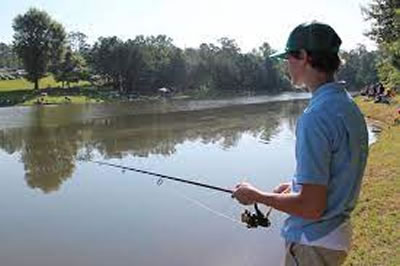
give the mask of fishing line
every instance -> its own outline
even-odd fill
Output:
[[[242,223],[240,220],[236,219],[233,218],[223,213],[213,209],[200,201],[190,197],[181,192],[176,189],[173,190],[175,191],[173,191],[176,196],[180,197],[200,207],[215,215],[228,220],[236,224],[239,224],[242,228]],[[172,190],[170,190],[171,191],[172,193]]]

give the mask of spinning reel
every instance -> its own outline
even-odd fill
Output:
[[[250,211],[246,209],[241,215],[241,221],[247,225],[247,228],[256,228],[259,226],[268,228],[271,224],[271,223],[269,219],[269,215],[272,209],[271,207],[268,212],[264,215],[259,209],[257,203],[254,204],[255,212],[256,213],[251,213]]]

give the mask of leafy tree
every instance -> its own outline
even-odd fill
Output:
[[[14,37],[14,48],[17,54],[22,61],[27,73],[27,79],[35,83],[35,89],[39,89],[39,79],[45,76],[48,71],[50,65],[54,65],[58,63],[62,54],[63,49],[66,36],[65,31],[62,25],[55,21],[44,11],[32,8],[22,15],[18,15],[13,22],[13,28],[15,32]]]
[[[117,46],[121,45],[122,41],[115,36],[113,37],[104,38],[100,37],[91,50],[90,54],[90,58],[89,62],[96,73],[102,76],[105,80],[109,82],[116,83],[118,79],[118,75],[116,71],[117,58],[115,56],[115,51]]]
[[[58,82],[62,82],[62,88],[65,82],[69,88],[71,82],[77,82],[81,80],[88,80],[88,72],[85,60],[82,56],[77,53],[73,53],[70,49],[65,54],[63,61],[53,69],[53,73],[55,74],[55,78]]]
[[[386,85],[391,87],[399,85],[400,69],[400,1],[390,0],[374,0],[368,7],[364,7],[363,11],[366,16],[366,19],[372,22],[371,30],[368,34],[369,37],[377,42],[381,57],[378,63],[378,67],[379,77]]]
[[[4,43],[0,43],[0,68],[5,68],[3,67],[12,68],[19,68],[21,64],[20,63],[17,56],[13,50],[11,46]]]
[[[72,51],[78,53],[84,53],[88,51],[90,47],[88,43],[87,42],[87,35],[81,32],[77,31],[75,32],[69,32],[67,37],[68,43]]]
[[[395,41],[400,38],[400,22],[397,17],[398,15],[398,10],[400,7],[400,1],[394,0],[372,0],[370,4],[366,7],[362,7],[362,11],[365,17],[365,19],[371,21],[371,31],[366,34],[373,40],[377,41],[378,44],[382,43],[386,43],[390,42]]]
[[[380,79],[386,86],[391,87],[399,87],[400,83],[400,61],[399,63],[400,55],[400,40],[390,43],[392,44],[386,44],[383,49],[380,50],[381,55],[381,59],[378,64],[378,74]]]
[[[221,90],[234,90],[238,89],[238,85],[240,81],[240,70],[238,64],[240,57],[240,50],[236,43],[233,39],[222,38],[217,41],[220,43],[220,47],[214,50],[214,60],[212,66],[213,72],[212,70],[213,83],[215,87]]]
[[[132,40],[122,41],[116,37],[100,38],[90,50],[89,63],[94,73],[100,75],[114,87],[122,92],[138,91],[144,93],[154,93],[159,87],[168,87],[180,90],[198,90],[202,93],[212,91],[266,91],[275,92],[289,88],[290,84],[285,76],[282,64],[271,60],[269,56],[273,51],[267,42],[258,50],[251,53],[241,53],[240,49],[234,39],[224,38],[219,39],[217,44],[201,44],[198,49],[190,48],[182,50],[173,45],[172,39],[164,35],[146,37],[141,35]]]
[[[143,59],[143,63],[139,70],[140,79],[136,80],[138,81],[136,87],[142,91],[151,91],[158,88],[172,85],[171,78],[167,76],[171,70],[170,65],[174,56],[177,52],[177,48],[173,45],[172,39],[164,35],[160,35],[156,36],[151,36],[144,38],[143,36],[139,36],[133,41],[137,46]]]
[[[378,82],[378,73],[377,69],[378,57],[378,53],[375,51],[368,52],[365,45],[360,45],[356,48],[348,52],[342,50],[340,56],[343,61],[343,63],[339,70],[338,75],[338,79],[345,80],[348,84],[348,88],[352,90],[357,90],[367,85]]]
[[[187,68],[183,51],[181,49],[177,48],[171,53],[170,58],[171,56],[170,61],[168,65],[164,68],[163,73],[163,79],[165,83],[165,85],[169,87],[173,87],[180,90],[183,90],[185,86],[186,82],[187,72]]]
[[[111,37],[107,38],[101,38],[96,42],[91,51],[91,58],[90,63],[95,72],[103,76],[108,82],[112,84],[114,88],[118,89],[122,92],[127,92],[132,91],[135,87],[139,77],[139,72],[143,65],[142,55],[142,51],[140,51],[138,42],[131,40],[124,42],[116,37]]]

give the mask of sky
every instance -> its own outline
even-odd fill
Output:
[[[67,31],[81,31],[89,37],[89,43],[93,43],[101,36],[106,37],[115,35],[124,40],[140,35],[150,35],[165,34],[173,39],[175,45],[182,48],[191,47],[197,47],[202,43],[216,43],[220,37],[227,37],[235,39],[242,51],[249,51],[260,46],[264,42],[268,42],[274,49],[279,50],[284,48],[287,38],[292,29],[299,24],[308,21],[317,20],[331,25],[343,40],[342,49],[349,50],[354,48],[359,44],[365,44],[370,50],[375,48],[375,44],[362,34],[369,30],[369,23],[364,21],[360,7],[368,4],[371,0],[231,0],[203,0],[199,1],[189,0],[67,0],[2,0],[0,12],[0,42],[11,43],[13,34],[12,21],[15,16],[25,13],[31,6],[47,11],[54,19],[63,24]]]

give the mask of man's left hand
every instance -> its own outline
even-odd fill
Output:
[[[246,205],[250,205],[256,203],[256,199],[260,196],[261,192],[256,188],[252,185],[249,183],[244,182],[237,184],[234,191],[232,195],[232,197],[237,199],[241,204]]]

